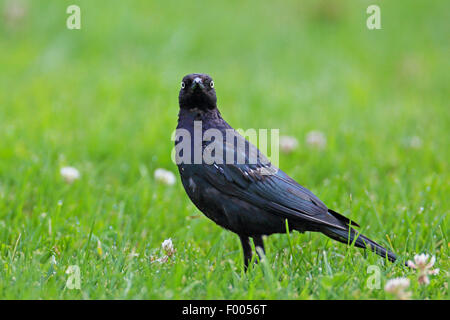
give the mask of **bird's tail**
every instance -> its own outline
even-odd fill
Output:
[[[361,234],[359,234],[352,228],[345,230],[340,229],[331,227],[324,227],[320,231],[329,237],[340,242],[350,244],[354,242],[355,246],[364,249],[369,248],[378,255],[382,257],[387,258],[392,262],[396,261],[397,258],[395,254],[380,245],[374,241],[368,238]]]

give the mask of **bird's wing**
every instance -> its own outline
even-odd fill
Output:
[[[202,175],[210,184],[221,192],[238,198],[243,201],[247,201],[253,205],[286,219],[306,221],[315,224],[332,226],[343,230],[347,230],[347,225],[350,224],[350,220],[333,211],[331,211],[310,191],[300,185],[282,171],[271,166],[267,159],[261,153],[256,164],[241,164],[239,163],[202,165]],[[252,149],[254,152],[259,152],[256,147],[247,142],[250,149],[246,154],[247,161]],[[237,151],[232,145],[225,143],[224,151]],[[268,171],[273,170],[277,171],[267,175]]]

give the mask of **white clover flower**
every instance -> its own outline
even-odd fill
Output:
[[[428,262],[429,256],[430,255],[422,253],[424,254],[419,254],[414,256],[414,262],[410,260],[407,262],[408,266],[419,271],[418,278],[418,283],[428,285],[430,281],[429,280],[428,275],[436,275],[439,273],[439,269],[431,269],[436,261],[435,256],[430,257],[432,258]]]
[[[67,183],[72,183],[76,180],[80,178],[80,174],[78,170],[76,168],[72,167],[64,167],[60,169],[60,173]]]
[[[154,256],[150,256],[150,262],[152,263],[157,262],[163,264],[163,263],[167,263],[169,259],[170,258],[175,254],[176,250],[173,245],[171,238],[164,240],[161,246],[165,254],[162,257],[158,258]]]
[[[384,288],[385,291],[392,294],[396,296],[396,298],[402,300],[406,300],[410,298],[411,296],[411,292],[405,290],[408,289],[410,284],[410,280],[406,278],[400,278],[395,278],[388,281],[387,282]]]
[[[151,262],[153,262],[166,263],[168,260],[168,256],[163,256],[163,257],[155,259],[155,260]]]
[[[323,149],[326,147],[327,141],[326,137],[324,133],[320,131],[313,130],[306,134],[306,142],[308,146],[319,149]]]
[[[289,153],[296,149],[298,146],[298,141],[295,137],[289,136],[281,136],[279,142],[279,146],[282,152],[287,153]]]
[[[8,25],[12,27],[18,26],[21,21],[27,15],[28,9],[27,5],[22,1],[14,0],[10,0],[5,2],[4,7],[3,17]]]
[[[174,248],[171,238],[164,240],[162,244],[162,249],[165,251],[166,255],[170,257],[171,256],[174,254],[176,250]]]
[[[155,170],[154,175],[155,180],[162,183],[167,185],[171,185],[175,184],[176,180],[175,175],[170,171],[160,168],[159,168]]]
[[[409,142],[408,143],[409,147],[415,149],[419,149],[421,148],[423,143],[421,138],[417,136],[413,136],[409,138]]]

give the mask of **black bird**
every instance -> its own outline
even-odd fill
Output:
[[[222,118],[217,106],[217,100],[213,80],[207,74],[189,74],[183,78],[179,95],[179,114],[175,145],[176,160],[183,185],[187,194],[196,207],[217,224],[237,234],[240,238],[243,249],[245,270],[252,258],[251,237],[259,255],[264,253],[263,235],[286,232],[286,219],[289,230],[320,232],[335,240],[345,243],[351,243],[360,248],[369,248],[377,254],[392,261],[396,260],[395,254],[351,228],[359,225],[329,208],[310,191],[299,184],[282,171],[274,167],[258,149],[239,134]],[[209,138],[202,136],[209,131]],[[227,160],[226,155],[231,155]],[[221,133],[223,141],[220,140]]]

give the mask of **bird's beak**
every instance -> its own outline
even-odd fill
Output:
[[[203,82],[202,84],[202,79],[198,77],[196,77],[193,81],[191,86],[192,90],[194,90],[198,88],[199,86],[202,90],[203,89],[205,88]]]

